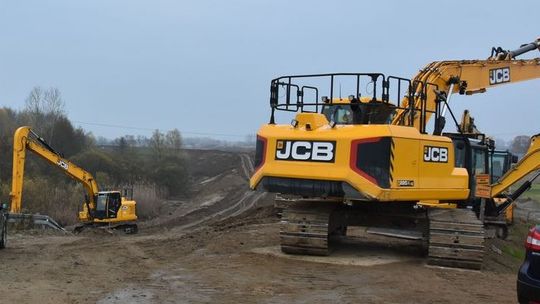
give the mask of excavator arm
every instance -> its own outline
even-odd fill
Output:
[[[525,177],[532,172],[540,169],[540,133],[531,138],[531,143],[527,152],[515,166],[511,169],[504,175],[495,183],[491,187],[491,196],[496,197],[502,193],[518,181]],[[511,195],[514,196],[519,196],[517,192]],[[534,178],[538,177],[537,174]]]
[[[412,100],[414,107],[410,107],[408,97],[402,101],[403,108],[397,111],[392,123],[396,125],[402,124],[406,116],[410,115],[411,109],[423,109],[424,113],[414,113],[414,127],[425,133],[425,124],[435,112],[442,96],[446,103],[443,108],[448,104],[450,95],[456,93],[470,95],[477,93],[484,93],[487,89],[505,84],[509,84],[533,79],[540,78],[540,58],[521,60],[514,59],[519,55],[540,48],[540,38],[535,41],[525,45],[513,51],[494,50],[492,56],[486,60],[441,61],[431,63],[421,70],[412,81],[414,93]],[[446,110],[442,110],[443,116]]]
[[[10,211],[13,213],[21,213],[21,205],[24,174],[24,169],[26,157],[26,151],[28,150],[36,154],[51,164],[59,167],[66,175],[83,184],[87,195],[87,199],[86,206],[88,210],[93,210],[95,205],[95,197],[98,192],[98,186],[95,180],[91,174],[67,160],[61,154],[57,152],[51,147],[29,127],[25,126],[17,129],[14,135],[13,160],[12,183],[12,187],[10,195],[11,201]]]

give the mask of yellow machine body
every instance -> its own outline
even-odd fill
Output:
[[[465,60],[441,61],[430,63],[411,80],[375,73],[362,74],[348,73],[284,76],[272,80],[270,101],[272,112],[270,123],[262,126],[259,130],[257,148],[265,150],[257,156],[256,170],[250,181],[250,188],[255,189],[262,183],[265,189],[279,193],[287,186],[290,193],[305,196],[333,196],[368,201],[390,202],[395,201],[413,201],[425,206],[446,208],[457,202],[466,200],[475,196],[467,169],[455,165],[455,150],[453,139],[441,133],[445,123],[437,124],[444,116],[451,94],[471,95],[484,92],[493,87],[540,78],[540,58],[517,60],[516,56],[539,49],[540,39],[513,51],[499,51],[486,60]],[[529,151],[515,168],[493,184],[488,194],[489,198],[497,197],[520,179],[536,169],[540,161],[540,150],[535,136]],[[354,100],[356,108],[384,106],[383,119],[371,119],[382,113],[375,113],[361,121],[352,122],[352,118],[330,117],[324,108],[340,106],[352,108]],[[348,91],[349,99],[333,97],[339,77],[351,77],[356,84],[356,90]],[[318,98],[322,89],[303,82],[313,78],[326,79],[330,82],[329,95],[319,99],[307,101],[310,90]],[[297,112],[291,124],[275,124],[274,112],[280,110]],[[426,126],[431,116],[435,116],[435,129],[439,126],[439,132],[429,136]],[[360,88],[365,85],[371,88],[372,96],[361,95]],[[336,190],[334,182],[342,183],[343,191]],[[331,144],[331,160],[324,160],[326,155]],[[389,99],[398,95],[397,104],[392,104]],[[315,111],[304,111],[309,106],[315,107]],[[398,92],[394,95],[391,89],[398,87]],[[368,83],[362,82],[363,77],[368,77]],[[323,186],[319,181],[331,182]],[[461,130],[464,137],[468,130]],[[376,82],[382,83],[381,87],[376,86]],[[301,180],[310,182],[302,184]]]
[[[298,113],[296,117],[297,125],[265,125],[258,132],[259,140],[265,142],[265,160],[257,169],[250,181],[250,186],[255,189],[264,177],[293,178],[343,182],[357,191],[359,195],[349,194],[350,198],[365,200],[388,201],[435,200],[442,201],[465,200],[469,195],[467,169],[454,167],[454,151],[452,141],[446,137],[421,134],[416,128],[392,125],[337,125],[332,128],[324,115],[316,113]],[[275,155],[288,144],[292,146],[291,142],[309,143],[324,142],[335,143],[332,161],[324,162],[289,160],[280,160]],[[378,142],[382,143],[369,149],[368,153],[377,153],[373,158],[388,158],[381,163],[388,163],[388,172],[380,172],[379,176],[372,176],[369,171],[356,166],[357,157],[363,157],[362,146]],[[427,162],[422,158],[430,147],[444,148],[447,153],[444,162]],[[309,130],[305,129],[309,124]],[[297,149],[305,149],[301,146]]]
[[[136,209],[136,201],[127,199],[123,196],[121,199],[121,205],[117,213],[116,212],[116,217],[110,218],[106,217],[103,219],[94,218],[93,221],[88,211],[86,204],[83,204],[82,211],[79,212],[78,217],[81,222],[107,223],[118,223],[135,221],[137,220]]]
[[[17,129],[14,135],[13,160],[12,181],[12,188],[10,194],[11,202],[10,213],[20,214],[22,207],[22,194],[24,179],[24,171],[26,159],[26,151],[31,151],[52,165],[57,167],[70,177],[83,185],[86,193],[87,201],[82,204],[82,211],[79,212],[78,217],[81,222],[87,224],[113,224],[130,223],[137,220],[136,209],[136,202],[128,199],[122,196],[120,191],[99,191],[97,183],[90,173],[61,156],[61,154],[55,151],[40,137],[28,127],[24,126]]]

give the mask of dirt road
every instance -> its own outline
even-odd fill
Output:
[[[80,235],[30,234],[10,234],[9,248],[0,252],[0,303],[329,303],[515,303],[515,266],[488,265],[483,272],[446,269],[426,266],[420,249],[410,244],[368,237],[355,241],[342,241],[333,257],[327,259],[289,258],[280,254],[277,248],[279,224],[272,208],[272,196],[248,191],[245,176],[250,167],[243,156],[218,152],[205,152],[207,157],[227,159],[232,165],[228,163],[220,168],[194,174],[194,194],[189,200],[164,202],[171,205],[160,218],[142,224],[139,235],[110,234],[106,232],[88,232]],[[488,263],[502,263],[495,259],[489,259]]]

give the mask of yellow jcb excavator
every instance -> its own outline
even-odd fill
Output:
[[[82,224],[75,227],[75,232],[79,232],[85,228],[91,226],[95,227],[98,226],[114,229],[122,229],[127,233],[137,233],[136,201],[123,197],[121,191],[99,191],[97,183],[92,175],[88,172],[69,161],[51,147],[47,142],[28,127],[24,126],[17,129],[14,135],[13,160],[12,187],[10,195],[11,199],[10,213],[9,217],[14,219],[25,217],[20,215],[23,185],[24,169],[27,150],[33,152],[52,165],[56,166],[62,170],[65,174],[82,184],[86,192],[86,200],[83,204],[82,209],[77,216]]]
[[[282,252],[294,254],[328,255],[330,241],[347,235],[347,226],[375,227],[387,235],[419,240],[428,247],[428,264],[479,269],[483,260],[485,227],[493,226],[504,232],[508,221],[503,217],[513,201],[529,188],[538,174],[534,175],[514,192],[508,193],[509,186],[540,168],[540,135],[533,136],[530,148],[520,161],[511,168],[507,164],[512,155],[496,151],[494,142],[470,126],[463,130],[449,107],[452,94],[470,95],[484,92],[490,88],[540,77],[540,58],[519,60],[515,57],[540,48],[540,39],[512,51],[494,47],[488,60],[463,60],[434,62],[426,66],[412,80],[378,73],[344,73],[286,76],[272,80],[270,90],[271,120],[258,131],[256,146],[255,171],[250,181],[250,187],[280,194],[287,197],[290,204],[283,212],[280,236]],[[448,111],[457,128],[457,133],[443,133]],[[277,111],[290,114],[291,124],[275,124]],[[432,127],[427,125],[432,115],[435,119]],[[504,162],[507,172],[500,168]]]

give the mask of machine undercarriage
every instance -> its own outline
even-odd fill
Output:
[[[434,209],[416,208],[412,205],[391,203],[381,204],[375,202],[369,203],[345,204],[342,200],[330,199],[288,199],[278,196],[275,203],[283,207],[280,236],[282,252],[293,254],[318,255],[330,255],[332,248],[332,243],[347,236],[347,228],[353,226],[376,228],[383,228],[372,233],[418,241],[419,245],[426,249],[428,257],[428,264],[473,269],[481,269],[484,249],[484,226],[471,209]]]

